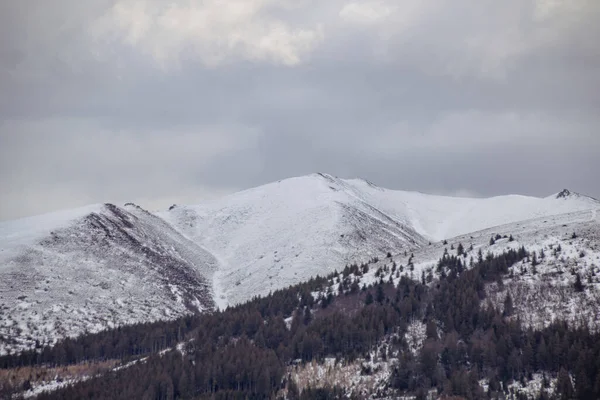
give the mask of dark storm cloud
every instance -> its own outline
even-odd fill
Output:
[[[600,15],[600,6],[594,1],[467,1],[317,1],[233,0],[224,8],[217,1],[177,2],[168,7],[151,0],[78,2],[0,4],[0,215],[2,219],[101,201],[136,201],[151,208],[164,207],[173,202],[192,202],[286,177],[320,171],[347,177],[362,177],[386,187],[440,193],[470,193],[483,196],[510,193],[547,195],[566,187],[600,198],[599,169],[600,52],[594,41],[600,30],[595,22]]]

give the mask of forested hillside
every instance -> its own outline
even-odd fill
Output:
[[[443,279],[416,281],[401,276],[395,285],[396,267],[378,269],[379,282],[362,287],[359,278],[369,270],[369,264],[347,266],[342,272],[315,279],[226,310],[165,323],[141,324],[65,341],[54,347],[0,358],[0,367],[14,372],[27,366],[62,366],[71,364],[121,359],[126,367],[111,369],[56,391],[40,395],[40,399],[94,398],[99,399],[186,399],[190,398],[225,399],[380,397],[408,395],[418,398],[441,395],[470,399],[493,398],[512,393],[513,398],[600,399],[600,335],[583,326],[575,329],[564,323],[555,323],[542,330],[527,328],[512,316],[514,309],[509,295],[500,309],[487,300],[485,286],[508,274],[510,265],[530,256],[525,248],[483,257],[468,269],[460,257],[444,254],[437,267]],[[307,385],[298,372],[310,365],[322,365],[326,362],[335,370],[353,365],[360,366],[360,376],[382,376],[376,392],[365,392],[364,388],[339,380],[336,384]],[[33,376],[18,382],[15,372],[11,386],[4,382],[3,396],[31,388]],[[541,375],[541,387],[534,393],[515,390],[515,383],[523,387]],[[410,329],[416,324],[424,326],[424,331],[416,346],[411,340]],[[383,366],[388,374],[377,374]]]

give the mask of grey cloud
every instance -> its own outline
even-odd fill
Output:
[[[592,41],[600,32],[594,21],[600,12],[597,2],[583,1],[578,4],[585,9],[561,9],[535,21],[535,1],[477,2],[462,0],[452,7],[427,8],[439,2],[404,2],[417,8],[387,14],[375,23],[344,21],[339,13],[350,1],[299,2],[293,11],[274,8],[257,11],[269,20],[281,20],[294,29],[321,26],[324,39],[295,65],[285,65],[266,59],[231,58],[221,65],[207,67],[195,57],[183,58],[175,68],[164,69],[138,47],[115,39],[100,41],[90,36],[88,28],[120,2],[97,0],[76,5],[69,1],[32,3],[32,7],[6,2],[0,8],[0,219],[103,201],[136,201],[151,207],[163,207],[172,202],[190,202],[296,175],[324,171],[344,177],[362,177],[386,187],[440,193],[470,192],[485,196],[507,193],[546,195],[566,187],[600,198],[600,184],[595,175],[599,168],[600,53]]]

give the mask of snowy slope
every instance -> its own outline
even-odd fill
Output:
[[[119,325],[176,317],[189,313],[213,308],[211,279],[217,264],[213,257],[200,247],[184,238],[162,220],[133,205],[122,208],[106,204],[0,224],[0,353],[31,347],[35,342],[50,343],[59,338],[78,335],[86,331],[96,331]]]
[[[348,263],[364,261],[387,252],[414,251],[422,248],[431,242],[508,223],[578,211],[600,208],[600,202],[585,196],[565,192],[545,198],[518,196],[505,196],[483,199],[446,197],[383,189],[361,179],[343,180],[324,173],[284,180],[234,194],[227,197],[195,206],[177,206],[158,215],[178,228],[185,236],[202,245],[218,258],[220,266],[216,281],[219,294],[218,305],[233,304],[306,279],[317,274],[324,275]]]
[[[367,259],[390,249],[415,248],[425,244],[426,240],[409,226],[388,216],[355,196],[353,186],[326,175],[314,175],[285,180],[235,194],[216,201],[196,206],[177,206],[167,212],[158,215],[175,226],[185,235],[203,246],[218,258],[220,265],[217,282],[221,295],[217,301],[221,305],[238,303],[257,295],[264,295],[273,290],[300,282],[318,274],[325,274],[356,259]]]
[[[527,220],[499,226],[451,238],[445,242],[436,242],[414,251],[393,253],[391,259],[381,254],[377,262],[370,263],[368,273],[358,276],[350,275],[350,280],[358,280],[360,286],[373,284],[382,279],[387,282],[391,278],[397,285],[402,275],[420,280],[424,277],[426,281],[439,278],[436,267],[439,260],[447,252],[456,255],[459,244],[463,244],[465,251],[463,262],[467,265],[478,258],[478,252],[500,254],[509,249],[517,249],[522,246],[536,255],[537,263],[534,267],[533,257],[512,267],[502,286],[495,283],[487,285],[488,298],[495,307],[502,309],[507,293],[511,294],[515,310],[514,318],[519,317],[524,325],[541,328],[557,320],[566,320],[575,325],[587,324],[591,329],[600,330],[600,221],[599,214],[596,209]],[[578,273],[584,286],[583,291],[577,291],[574,284]],[[330,284],[332,292],[337,293],[339,285],[335,279]],[[491,245],[490,239],[498,235],[503,236]],[[392,272],[393,263],[397,266],[396,273]],[[315,293],[316,298],[325,293]],[[509,241],[510,235],[515,240]]]
[[[79,209],[0,223],[0,352],[31,347],[37,340],[43,343],[52,342],[58,338],[135,322],[175,318],[184,314],[235,304],[318,275],[326,275],[351,263],[358,263],[393,252],[395,260],[406,265],[409,254],[415,253],[413,276],[417,277],[439,259],[445,247],[440,240],[446,238],[452,243],[459,241],[486,249],[491,233],[518,235],[516,243],[539,245],[583,224],[588,224],[591,233],[597,229],[600,203],[594,199],[565,191],[546,198],[504,196],[487,199],[456,198],[383,189],[363,180],[343,180],[324,173],[279,181],[195,206],[176,206],[165,212],[151,214],[136,206],[95,205]],[[599,238],[592,235],[578,246],[587,251],[585,273],[593,271]]]
[[[500,225],[534,218],[600,208],[600,202],[592,198],[564,190],[558,194],[543,198],[515,195],[501,196],[489,198],[465,198],[429,195],[421,193],[391,190],[376,187],[362,180],[350,180],[345,181],[361,199],[376,207],[390,216],[411,226],[422,235],[436,241]]]

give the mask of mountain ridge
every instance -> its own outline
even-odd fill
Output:
[[[534,243],[548,230],[542,225],[573,224],[572,230],[583,224],[596,226],[600,201],[570,192],[560,197],[500,196],[484,199],[441,196],[385,189],[363,179],[341,179],[328,174],[318,173],[274,182],[196,205],[175,205],[164,211],[153,213],[131,203],[120,207],[110,204],[95,205],[0,223],[0,305],[0,310],[6,317],[0,326],[0,337],[17,338],[0,347],[0,351],[26,349],[37,340],[48,343],[60,338],[123,324],[158,319],[169,319],[185,314],[227,307],[319,275],[323,276],[348,264],[364,262],[387,253],[419,255],[421,264],[428,265],[436,260],[442,240],[472,235],[482,247],[489,239],[490,229],[501,226],[505,233],[518,232],[520,224],[530,226],[525,243]],[[584,246],[594,246],[594,239]],[[63,328],[55,328],[59,320]]]
[[[433,242],[510,223],[554,215],[600,208],[600,203],[588,198],[574,197],[561,202],[555,199],[513,195],[492,197],[485,199],[448,197],[385,189],[361,179],[342,179],[323,172],[278,181],[232,194],[197,205],[181,205],[158,214],[194,241],[203,244],[212,254],[219,254],[224,266],[221,271],[224,287],[251,285],[253,294],[264,294],[281,286],[282,282],[289,283],[326,271],[331,272],[331,266],[367,259],[391,251],[415,250]],[[234,304],[239,302],[238,297],[239,289],[230,298]],[[284,265],[283,270],[272,267]],[[271,284],[274,279],[278,285]]]

